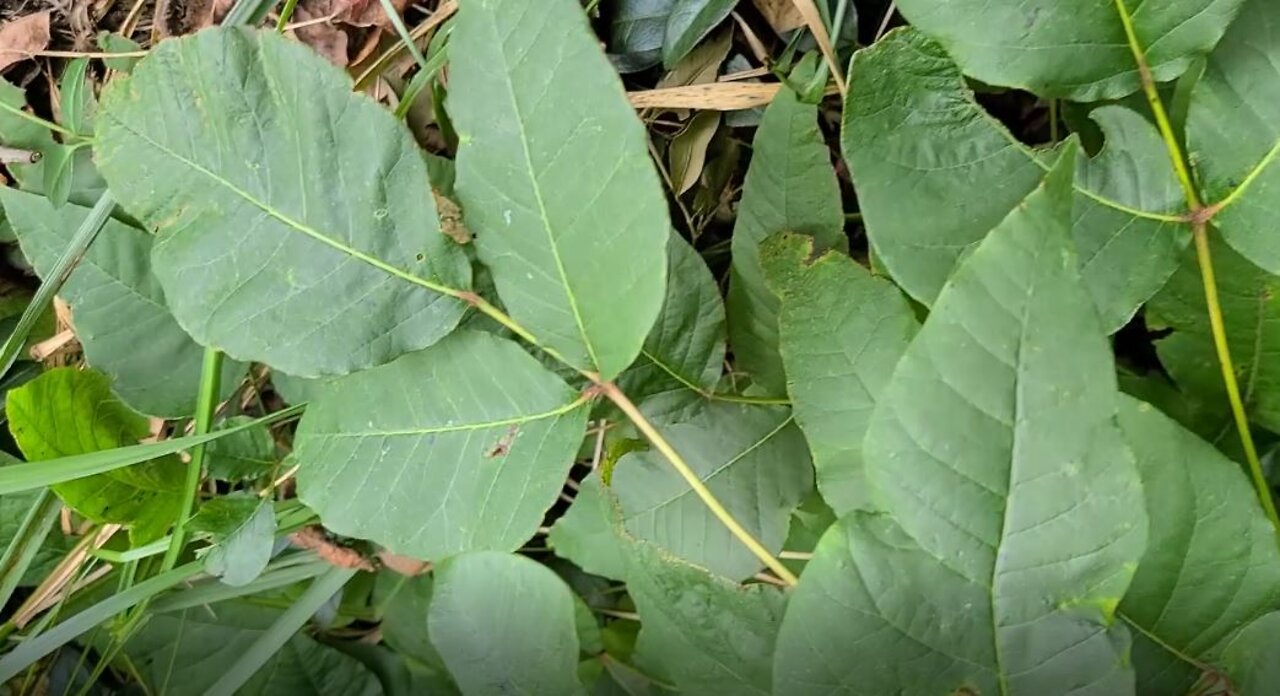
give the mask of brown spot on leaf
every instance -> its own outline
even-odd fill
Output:
[[[519,432],[519,425],[512,424],[508,429],[504,435],[491,447],[485,452],[484,456],[491,459],[504,456],[509,452],[510,448]]]
[[[442,232],[459,244],[468,244],[473,240],[473,234],[463,225],[462,211],[456,203],[433,189],[433,193],[438,213]]]

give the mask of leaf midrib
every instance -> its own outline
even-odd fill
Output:
[[[467,423],[450,426],[384,431],[369,431],[326,433],[312,433],[313,437],[330,439],[384,437],[420,436],[434,434],[482,430],[497,427],[522,424],[556,417],[571,412],[587,402],[586,398],[578,398],[572,402],[544,412],[479,423]]]
[[[549,218],[541,185],[533,164],[526,128],[514,89],[514,84],[509,71],[502,71],[500,80],[506,88],[518,133],[525,166],[537,205],[540,218],[570,310],[592,365],[597,370],[601,369],[600,362],[587,330],[573,289],[570,283]],[[505,43],[500,36],[495,13],[489,13],[488,19],[498,51],[506,58]]]
[[[363,262],[388,274],[410,283],[459,300],[464,291],[433,282],[402,270],[373,256],[345,244],[304,223],[297,220],[258,198],[215,172],[142,133],[115,117],[109,110],[106,115],[115,125],[158,151],[208,178],[286,226],[342,253]]]

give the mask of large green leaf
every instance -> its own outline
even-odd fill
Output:
[[[667,556],[662,550],[642,541],[628,544],[629,566],[626,585],[640,615],[641,629],[635,653],[636,663],[669,676],[683,694],[772,694],[772,658],[778,627],[782,619],[785,597],[775,586],[763,585],[744,587],[715,576],[702,569]]]
[[[1088,101],[1120,97],[1140,89],[1140,80],[1118,7],[1126,5],[1155,81],[1170,81],[1185,71],[1195,56],[1208,52],[1220,38],[1243,0],[1163,0],[1154,4],[1136,0],[1025,0],[1014,3],[993,3],[982,0],[899,0],[897,7],[912,25],[937,38],[964,68],[966,73],[984,82],[1026,89],[1041,95]]]
[[[463,693],[470,695],[523,693],[530,694],[568,694],[585,693],[576,676],[579,646],[574,624],[574,606],[570,589],[549,569],[526,557],[490,552],[474,552],[450,558],[439,565],[429,616],[429,630],[432,641]]]
[[[667,206],[647,151],[645,132],[576,0],[471,0],[462,4],[451,39],[450,112],[460,135],[456,186],[482,261],[491,269],[501,300],[518,322],[575,366],[612,380],[636,358],[662,303],[666,273],[666,246],[670,228]]]
[[[334,532],[373,540],[397,552],[424,559],[436,559],[471,549],[514,550],[535,533],[547,508],[556,500],[582,439],[588,407],[578,394],[514,343],[487,333],[459,331],[431,348],[403,356],[390,364],[350,375],[331,384],[307,410],[295,438],[295,454],[301,466],[298,476],[298,495]]]
[[[446,674],[446,668],[441,657],[429,639],[428,616],[434,589],[434,579],[429,575],[407,577],[383,570],[378,576],[375,594],[392,593],[382,604],[383,614],[380,630],[383,643],[397,652],[440,674]]]
[[[729,336],[737,367],[749,374],[762,386],[778,396],[786,392],[782,361],[778,353],[777,299],[767,286],[760,258],[760,244],[772,234],[789,231],[813,236],[819,250],[845,245],[843,212],[838,182],[830,160],[830,153],[817,126],[817,105],[803,103],[791,89],[783,88],[767,107],[753,142],[753,154],[745,179],[731,243],[732,253],[731,281],[728,296]]]
[[[1207,203],[1219,202],[1234,192],[1239,196],[1215,216],[1214,223],[1229,243],[1252,262],[1273,273],[1280,273],[1280,245],[1274,236],[1275,210],[1280,200],[1280,169],[1272,165],[1280,144],[1280,6],[1268,0],[1247,0],[1239,17],[1209,57],[1204,73],[1192,94],[1187,123],[1188,144]]]
[[[663,65],[669,69],[673,68],[704,38],[732,12],[738,0],[675,0],[670,9],[666,24],[662,52]]]
[[[210,477],[233,482],[260,477],[272,471],[278,461],[276,454],[276,444],[269,428],[262,425],[255,425],[210,443],[205,447],[205,465]],[[236,416],[226,420],[219,429],[235,428],[248,425],[252,419],[247,416]]]
[[[188,417],[194,410],[201,372],[203,349],[186,334],[166,307],[164,293],[151,271],[152,235],[110,218],[101,232],[58,293],[71,306],[77,338],[83,346],[86,362],[111,378],[112,389],[127,405],[142,413],[165,418]],[[7,188],[0,190],[0,199],[25,255],[42,278],[47,276],[90,210],[70,203],[56,209],[46,198]],[[229,396],[238,386],[245,369],[243,364],[229,359],[223,363],[221,398]]]
[[[1201,664],[1221,664],[1223,647],[1240,628],[1267,613],[1280,608],[1280,558],[1275,531],[1256,501],[1256,494],[1240,467],[1208,444],[1146,403],[1124,398],[1118,419],[1138,463],[1150,524],[1150,542],[1119,610],[1124,620],[1135,628],[1133,659],[1140,693],[1159,695],[1186,692],[1199,676]]]
[[[813,260],[812,239],[794,235],[772,237],[762,249],[767,277],[782,299],[779,317],[780,345],[795,417],[812,449],[818,487],[837,515],[870,505],[862,461],[862,442],[875,402],[919,325],[905,297],[888,281],[878,278],[843,253],[831,251]]]
[[[978,105],[956,66],[938,44],[912,29],[897,30],[874,46],[858,53],[850,71],[850,96],[845,107],[842,146],[855,182],[868,233],[879,259],[908,294],[931,305],[958,262],[1038,184],[1052,159],[1026,146]],[[1091,112],[1107,137],[1103,150],[1092,159],[1079,158],[1071,227],[1083,278],[1109,332],[1118,329],[1169,278],[1190,238],[1186,225],[1175,220],[1185,205],[1162,142],[1151,125],[1135,113],[1116,105]]]
[[[1223,242],[1219,235],[1211,234],[1209,242],[1228,342],[1247,411],[1251,420],[1270,429],[1280,431],[1280,364],[1271,358],[1280,348],[1280,278],[1255,266]],[[1227,413],[1227,398],[1208,319],[1203,283],[1195,255],[1187,254],[1179,268],[1163,289],[1148,302],[1147,323],[1153,329],[1171,328],[1173,333],[1160,339],[1156,345],[1161,362],[1183,392],[1218,407],[1223,414]]]
[[[1115,611],[1145,547],[1147,521],[1136,467],[1116,425],[1117,393],[1110,350],[1080,280],[1069,242],[1072,147],[1046,179],[962,264],[894,372],[877,405],[865,442],[867,473],[886,514],[851,513],[825,535],[790,602],[779,638],[774,684],[793,693],[1122,693],[1133,686],[1126,631],[1115,626]]]
[[[353,94],[349,78],[307,47],[272,33],[221,27],[159,44],[127,79],[114,81],[101,101],[95,155],[103,174],[123,206],[157,233],[153,268],[176,320],[199,344],[216,346],[236,359],[262,361],[301,377],[345,373],[383,363],[433,343],[455,328],[466,304],[440,292],[442,286],[466,288],[470,269],[462,252],[441,233],[423,159],[407,131],[386,110],[362,94]]]
[[[786,536],[789,516],[814,486],[810,456],[802,435],[785,408],[712,402],[687,421],[664,427],[664,435],[731,514],[772,553],[778,553]],[[622,509],[625,529],[636,537],[664,547],[673,554],[729,578],[746,578],[760,569],[760,561],[742,545],[710,511],[672,466],[656,451],[630,452],[617,463],[610,483]]]
[[[619,376],[618,384],[633,401],[639,402],[650,396],[674,392],[683,394],[685,398],[699,398],[699,394],[713,391],[721,376],[725,351],[725,309],[716,281],[699,254],[683,239],[673,233],[668,245],[668,279],[664,303],[635,364]]]
[[[102,373],[59,367],[8,393],[6,405],[10,431],[28,461],[34,462],[131,446],[150,434],[147,419],[125,407],[111,391],[109,381]],[[130,529],[131,540],[140,545],[161,537],[179,513],[185,477],[184,468],[175,455],[60,484],[52,488],[67,505],[85,517],[97,522],[122,524]]]
[[[192,608],[175,613],[152,614],[125,646],[124,651],[152,693],[204,694],[278,618],[281,612],[245,602],[233,601]],[[266,696],[278,694],[297,696],[377,696],[383,692],[375,676],[356,660],[299,632],[236,692],[241,696]]]

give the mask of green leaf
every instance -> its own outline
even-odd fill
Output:
[[[850,95],[844,112],[842,146],[854,180],[867,229],[878,260],[911,296],[930,306],[959,261],[1039,183],[1053,158],[1026,146],[977,104],[955,65],[940,46],[913,29],[898,30],[856,56],[850,72]],[[1124,326],[1140,305],[1163,286],[1190,240],[1188,227],[1177,220],[1185,205],[1163,144],[1153,127],[1138,115],[1115,105],[1094,110],[1091,115],[1106,134],[1107,142],[1095,158],[1078,158],[1071,227],[1084,281],[1109,332]]]
[[[1256,620],[1240,631],[1223,651],[1226,670],[1239,694],[1264,694],[1272,691],[1280,680],[1280,666],[1274,658],[1280,647],[1280,612],[1274,612]]]
[[[726,347],[725,310],[718,286],[702,258],[684,239],[673,233],[668,244],[668,278],[664,303],[657,319],[646,339],[639,358],[616,382],[633,401],[640,402],[651,396],[672,392],[683,393],[681,399],[697,400],[701,393],[712,393],[720,379]]]
[[[875,403],[919,325],[905,297],[890,282],[876,277],[842,252],[827,252],[814,260],[812,239],[795,235],[782,235],[769,239],[761,249],[767,279],[782,299],[779,316],[780,346],[795,416],[812,449],[818,488],[838,516],[853,509],[867,509],[870,503],[863,466],[862,443]]]
[[[584,692],[575,675],[579,649],[575,628],[572,596],[567,586],[551,570],[525,557],[492,552],[473,552],[447,559],[438,566],[428,622],[431,639],[463,693],[470,695],[522,693],[533,694],[579,694]]]
[[[95,159],[123,207],[157,232],[153,267],[175,319],[200,345],[214,345],[240,361],[262,361],[300,377],[341,374],[387,362],[404,353],[433,344],[457,326],[466,306],[446,293],[469,285],[469,266],[462,251],[441,233],[423,159],[407,131],[383,108],[362,94],[353,94],[348,77],[304,45],[270,33],[220,27],[158,44],[127,79],[113,81],[104,95],[98,117]]]
[[[8,393],[6,405],[10,431],[27,459],[34,462],[113,449],[133,444],[150,434],[147,419],[125,407],[111,392],[108,379],[99,373],[59,367]],[[137,546],[160,538],[178,515],[185,476],[181,461],[172,456],[52,486],[54,491],[74,511],[95,522],[121,524],[129,528],[132,541]]]
[[[770,235],[787,231],[813,236],[817,250],[845,247],[844,220],[838,183],[830,159],[830,153],[817,127],[817,105],[802,103],[794,92],[784,87],[769,105],[756,132],[751,163],[746,175],[731,243],[732,253],[731,281],[728,296],[729,336],[737,367],[749,373],[763,388],[778,396],[786,392],[782,361],[778,353],[777,299],[767,286],[758,248]]]
[[[275,622],[281,612],[242,601],[233,601],[192,608],[174,614],[152,614],[125,646],[124,652],[153,693],[203,693],[230,669],[245,650]],[[356,660],[299,633],[293,636],[237,693],[246,696],[285,694],[301,696],[374,696],[382,692],[375,676]]]
[[[1118,1],[1063,2],[1059,0],[1027,0],[1022,2],[994,4],[980,0],[898,0],[897,9],[914,26],[940,41],[972,77],[987,83],[1025,89],[1040,95],[1086,101],[1118,98],[1141,89],[1139,75],[1117,7]],[[1139,0],[1123,0],[1131,16],[1155,82],[1171,81],[1185,71],[1194,57],[1210,51],[1222,35],[1243,0],[1169,0],[1150,6]]]
[[[272,471],[278,461],[276,454],[276,444],[269,428],[262,425],[249,425],[253,419],[246,416],[236,416],[226,420],[218,429],[224,429],[248,426],[242,430],[210,443],[205,447],[205,464],[210,477],[232,482],[258,478]]]
[[[894,372],[877,405],[865,442],[867,473],[886,514],[850,513],[824,537],[791,599],[779,638],[774,685],[804,684],[812,694],[840,688],[856,693],[1123,693],[1132,683],[1125,630],[1114,627],[1116,609],[1145,547],[1147,522],[1137,470],[1115,421],[1118,398],[1111,353],[1080,280],[1069,244],[1071,147],[1045,180],[962,264]]]
[[[715,576],[702,569],[667,556],[662,550],[644,542],[629,543],[629,568],[626,585],[642,620],[635,659],[642,666],[656,666],[685,694],[770,694],[772,690],[772,659],[777,631],[782,618],[786,598],[777,587],[759,584],[745,587]]]
[[[662,49],[663,64],[668,69],[674,68],[695,46],[723,21],[727,18],[737,4],[737,0],[675,0],[671,7],[667,18]]]
[[[1141,694],[1185,693],[1199,676],[1199,666],[1186,661],[1187,657],[1203,664],[1220,663],[1224,646],[1242,626],[1280,607],[1280,560],[1275,531],[1256,500],[1256,494],[1241,468],[1208,444],[1146,403],[1124,398],[1118,419],[1138,462],[1150,525],[1150,539],[1129,589],[1118,609],[1124,621],[1135,627],[1133,659]]]
[[[620,73],[639,72],[660,63],[668,17],[676,0],[621,0],[614,3],[608,27],[607,44],[610,59]]]
[[[83,347],[87,363],[110,377],[113,391],[128,405],[141,413],[164,418],[186,417],[193,412],[199,384],[203,351],[181,328],[165,306],[165,295],[151,272],[150,255],[153,240],[149,234],[111,218],[58,293],[71,306],[77,336]],[[21,244],[23,252],[42,278],[46,277],[90,211],[72,203],[56,209],[45,197],[3,188],[0,200]],[[245,370],[244,364],[226,360],[223,368],[221,398],[226,398],[236,389]]]
[[[398,652],[442,674],[447,672],[442,658],[430,641],[428,629],[428,617],[434,590],[434,579],[426,574],[409,578],[384,571],[378,578],[379,587],[396,588],[393,595],[384,605],[380,631],[384,643]]]
[[[1247,0],[1238,18],[1210,56],[1203,75],[1192,92],[1187,125],[1187,144],[1207,204],[1237,196],[1212,220],[1229,244],[1252,262],[1272,273],[1280,273],[1280,247],[1273,235],[1275,208],[1280,197],[1280,169],[1272,165],[1280,147],[1280,106],[1275,97],[1280,94],[1280,7],[1265,0]]]
[[[728,511],[773,554],[780,550],[787,533],[789,516],[813,487],[812,465],[804,439],[785,408],[712,402],[687,421],[664,427],[663,434]],[[631,452],[618,462],[610,485],[620,504],[626,530],[639,539],[655,543],[679,557],[730,578],[745,578],[760,570],[760,562],[721,524],[669,463],[657,451]]]
[[[598,474],[593,473],[581,482],[574,501],[566,512],[553,525],[548,536],[548,542],[558,556],[572,562],[589,573],[617,580],[625,579],[627,559],[617,534],[621,524],[621,515],[614,493],[602,483]]]
[[[295,438],[295,453],[299,462],[298,495],[333,532],[373,540],[398,553],[429,560],[475,549],[515,550],[535,533],[546,511],[557,498],[583,436],[588,408],[582,398],[515,344],[487,333],[460,331],[429,349],[406,355],[390,364],[350,375],[331,384],[307,410]]]
[[[207,572],[220,578],[223,583],[237,587],[247,585],[260,576],[270,560],[275,541],[276,521],[273,507],[269,500],[262,500],[252,494],[215,497],[200,506],[198,513],[189,521],[187,528],[192,534],[202,535],[215,543],[205,552],[204,559]]]
[[[93,131],[93,117],[97,104],[92,85],[85,79],[89,62],[88,58],[77,58],[69,62],[63,71],[60,81],[60,99],[62,124],[75,134],[90,135]]]
[[[491,269],[501,300],[516,320],[575,367],[611,380],[635,360],[661,306],[666,276],[666,248],[670,227],[667,205],[648,153],[646,134],[576,0],[473,0],[462,4],[451,40],[450,111],[460,135],[456,189],[475,238],[480,259]]]
[[[50,131],[40,125],[13,113],[9,110],[23,110],[27,107],[25,91],[4,80],[0,80],[0,104],[7,108],[0,110],[0,140],[8,147],[28,149],[39,153],[44,158],[49,157],[54,150],[61,149],[62,145],[55,141]],[[31,164],[10,164],[6,166],[18,183],[26,189],[31,183],[42,181],[44,165],[42,161]]]
[[[1273,430],[1280,430],[1280,365],[1270,358],[1280,347],[1280,278],[1258,268],[1228,246],[1219,235],[1210,233],[1209,242],[1227,338],[1245,406],[1250,420]],[[1157,341],[1156,348],[1162,364],[1185,394],[1227,412],[1227,398],[1208,319],[1203,283],[1195,256],[1188,253],[1168,284],[1148,303],[1147,322],[1153,328],[1170,328],[1173,332]]]
[[[129,53],[141,50],[141,46],[131,39],[122,35],[104,31],[100,31],[97,37],[98,46],[103,51],[109,53]],[[119,57],[117,58],[103,58],[104,63],[109,69],[129,73],[140,59],[136,57]]]

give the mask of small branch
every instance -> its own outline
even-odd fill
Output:
[[[711,492],[681,456],[630,400],[614,383],[607,381],[599,384],[601,392],[615,404],[626,415],[654,446],[671,464],[717,519],[758,559],[788,585],[794,586],[799,580],[749,532],[742,526]]]

